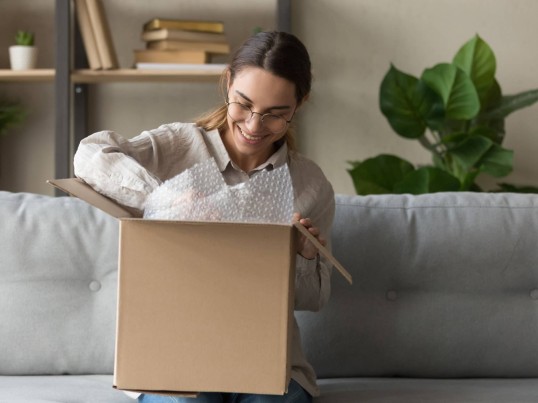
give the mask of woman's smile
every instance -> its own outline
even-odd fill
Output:
[[[268,135],[251,135],[246,132],[241,126],[237,125],[236,126],[238,129],[240,134],[246,142],[253,145],[261,143],[267,136]]]

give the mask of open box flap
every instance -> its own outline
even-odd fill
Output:
[[[294,220],[293,224],[301,233],[316,246],[319,252],[333,264],[345,279],[352,285],[352,277],[350,273],[343,267],[331,253],[331,252],[320,243],[317,238],[310,233],[307,228],[303,226],[300,222]]]
[[[78,197],[93,206],[116,218],[142,217],[141,212],[125,207],[106,197],[100,194],[79,178],[70,178],[68,179],[63,179],[47,180],[48,183],[69,194]],[[327,248],[324,247],[303,225],[296,221],[292,224],[317,247],[320,253],[326,257],[336,268],[349,283],[352,284],[352,276],[336,259]]]
[[[107,197],[100,194],[79,178],[70,178],[66,179],[62,179],[48,180],[47,183],[71,195],[81,199],[91,205],[116,218],[120,218],[141,217],[140,213],[134,210],[121,205]]]

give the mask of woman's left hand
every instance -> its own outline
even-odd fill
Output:
[[[318,252],[318,248],[303,235],[300,235],[298,246],[298,253],[302,256],[307,259],[313,259],[317,256]],[[302,218],[300,213],[294,213],[293,219],[300,222],[313,236],[317,238],[320,243],[324,246],[326,246],[327,242],[321,235],[319,228],[314,226],[309,218]]]

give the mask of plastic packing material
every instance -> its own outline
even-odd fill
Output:
[[[271,170],[263,170],[255,174],[246,182],[233,186],[227,185],[214,159],[214,157],[197,164],[178,175],[166,181],[154,190],[147,198],[144,211],[144,218],[149,219],[195,221],[223,221],[291,224],[293,211],[293,186],[287,164]]]

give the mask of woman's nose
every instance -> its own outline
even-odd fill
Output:
[[[262,116],[256,113],[253,113],[250,119],[246,120],[245,123],[249,131],[253,133],[257,132],[262,130],[263,128]]]

